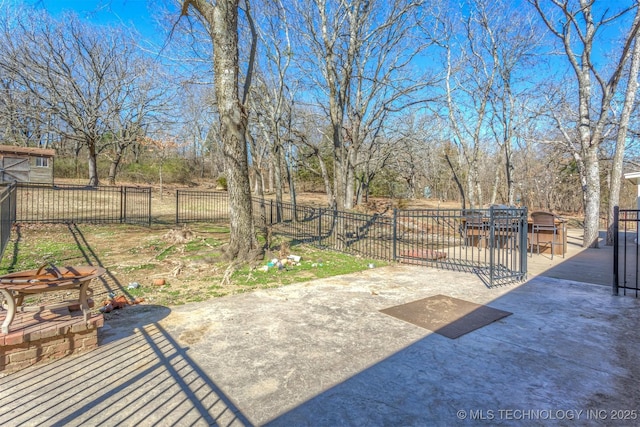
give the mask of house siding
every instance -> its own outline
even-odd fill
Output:
[[[48,167],[36,166],[37,157],[31,157],[29,162],[30,166],[29,181],[31,183],[44,183],[53,184],[53,158],[48,158]]]
[[[0,145],[0,168],[2,169],[0,175],[0,183],[13,182],[42,183],[49,184],[53,184],[53,168],[55,151],[50,149],[41,149],[25,147],[10,146]],[[47,159],[47,167],[37,165],[39,157]]]

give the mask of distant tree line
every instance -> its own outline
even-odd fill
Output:
[[[623,185],[622,174],[639,166],[637,136],[640,131],[636,94],[640,55],[640,9],[636,1],[570,0],[541,1],[467,0],[460,2],[384,0],[253,0],[165,0],[153,6],[159,38],[145,41],[132,28],[96,26],[70,14],[56,19],[34,8],[3,5],[0,21],[0,132],[3,143],[57,149],[60,174],[88,177],[89,184],[115,183],[118,179],[185,183],[201,180],[224,180],[237,195],[240,206],[248,193],[274,193],[278,201],[288,197],[294,204],[297,189],[325,192],[328,206],[349,210],[373,195],[409,198],[426,197],[459,201],[463,209],[502,203],[585,215],[585,245],[596,245],[599,223],[618,204],[633,206],[634,189]],[[237,55],[226,56],[232,44],[237,43]]]

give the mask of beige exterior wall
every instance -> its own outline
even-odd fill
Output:
[[[0,182],[11,182],[15,181],[20,182],[53,184],[53,157],[44,155],[16,153],[4,153],[0,151]]]
[[[46,167],[38,166],[38,162],[37,157],[30,157],[30,165],[29,182],[34,183],[44,183],[53,184],[53,158],[45,157],[47,165]]]

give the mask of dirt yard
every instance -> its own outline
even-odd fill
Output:
[[[123,297],[127,301],[143,299],[145,303],[170,306],[263,288],[273,287],[366,269],[370,264],[383,265],[381,262],[318,249],[307,245],[291,247],[288,241],[275,239],[264,260],[233,270],[228,270],[229,263],[224,261],[220,249],[228,240],[228,227],[227,223],[209,224],[190,224],[184,227],[175,225],[175,188],[164,187],[162,193],[156,187],[152,194],[152,227],[115,224],[106,225],[70,224],[18,224],[14,227],[11,239],[0,264],[0,274],[38,268],[47,262],[58,266],[81,265],[95,265],[105,267],[108,273],[92,284],[94,309],[97,310],[114,297]],[[71,298],[67,293],[49,293],[28,299],[26,303],[30,305]],[[324,195],[304,194],[299,197],[299,204],[320,205],[325,203]],[[270,260],[282,260],[285,264],[280,268],[268,267]],[[289,255],[301,256],[300,262],[286,261]]]

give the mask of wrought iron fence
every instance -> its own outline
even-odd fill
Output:
[[[202,191],[192,190],[184,190],[178,189],[176,192],[176,206],[175,223],[182,223],[212,221],[229,220],[229,211],[228,194],[223,192]]]
[[[151,187],[133,187],[125,186],[121,188],[121,209],[120,222],[123,223],[150,226],[152,217],[151,214]]]
[[[441,268],[473,272],[479,275],[491,286],[525,279],[527,268],[527,210],[516,208],[492,208],[477,210],[436,209],[399,211],[394,213],[394,250],[395,258],[402,262],[427,265]]]
[[[150,225],[151,221],[151,189],[134,187],[102,187],[62,185],[32,184],[18,183],[17,187],[16,202],[16,222],[62,223],[124,223]]]
[[[640,251],[640,243],[638,240],[638,227],[640,220],[639,210],[625,209],[620,209],[616,206],[614,210],[613,233],[614,238],[613,255],[613,295],[619,295],[621,288],[623,295],[632,295],[637,298],[640,294],[640,288],[638,278]]]
[[[15,221],[16,213],[16,184],[14,183],[3,188],[0,192],[0,260],[3,255],[9,240],[10,240],[12,226]]]
[[[471,211],[457,210],[394,210],[381,214],[368,215],[323,208],[297,205],[253,198],[253,213],[258,226],[269,226],[272,233],[285,236],[297,242],[309,243],[319,247],[351,253],[370,258],[472,272],[478,274],[490,286],[526,279],[527,263],[527,210],[495,208]],[[177,196],[176,223],[229,220],[229,208],[225,193],[190,191],[181,190]]]
[[[253,210],[258,226],[270,226],[272,233],[286,236],[298,242],[305,242],[321,247],[377,259],[474,272],[484,279],[489,286],[525,279],[527,268],[527,209],[443,210],[395,210],[371,215],[275,202],[271,200],[253,199]],[[6,217],[19,222],[76,223],[129,223],[151,225],[151,189],[132,187],[90,187],[19,184],[7,196],[13,212],[2,206],[2,221]],[[176,195],[176,223],[220,221],[229,221],[229,204],[227,193],[185,190],[177,190]]]

